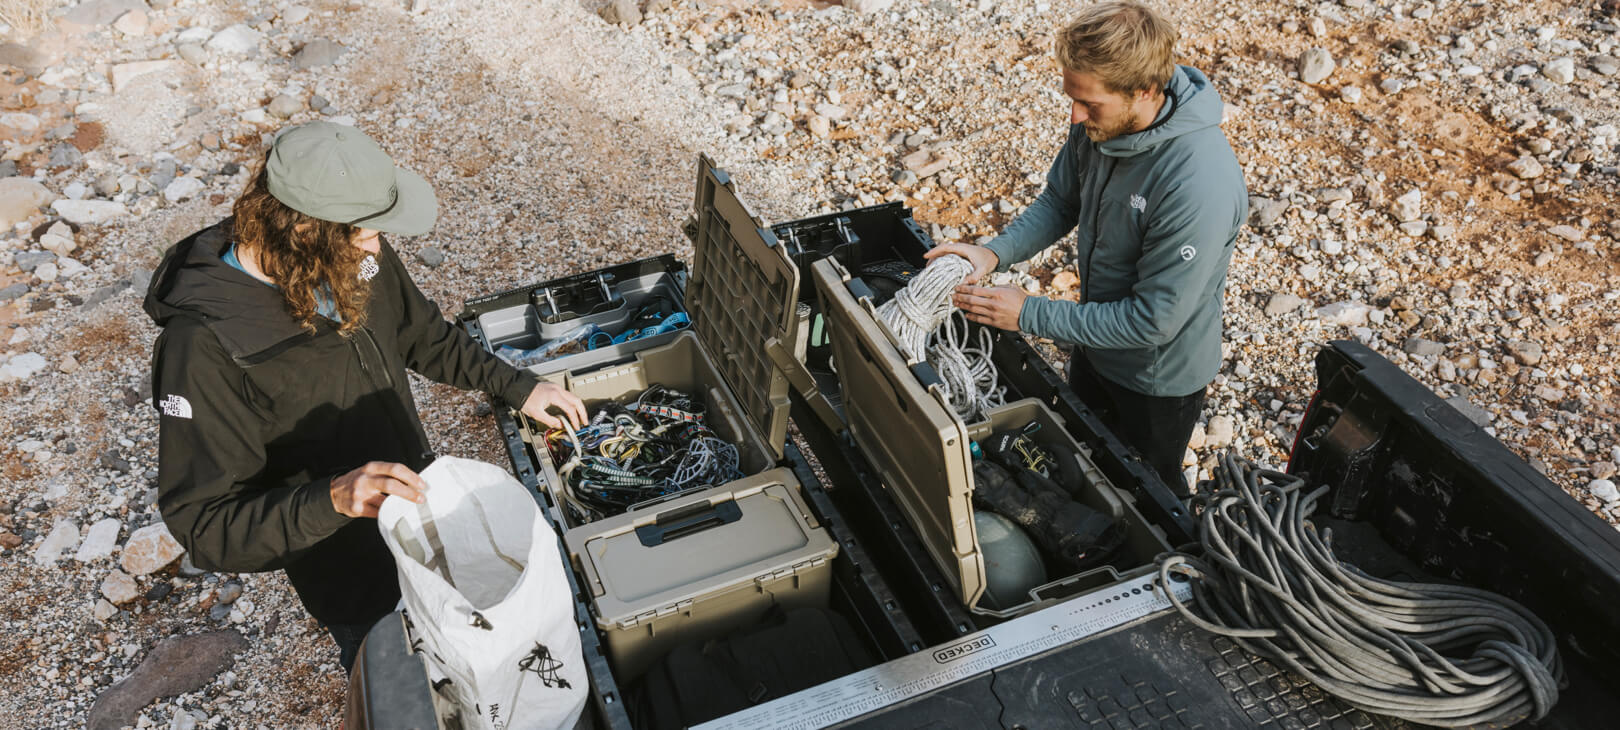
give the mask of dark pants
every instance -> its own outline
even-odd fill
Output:
[[[1139,453],[1150,468],[1157,472],[1175,495],[1186,496],[1190,491],[1181,470],[1182,460],[1205,399],[1205,388],[1187,396],[1173,397],[1143,395],[1121,386],[1096,373],[1082,350],[1076,348],[1070,359],[1069,384],[1084,403],[1094,411],[1114,434]]]
[[[328,624],[326,628],[340,650],[340,661],[346,673],[352,673],[352,669],[362,642],[373,624]]]

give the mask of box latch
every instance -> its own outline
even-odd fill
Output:
[[[825,557],[820,557],[784,568],[759,576],[755,580],[756,586],[762,590],[781,581],[812,570],[825,565],[827,561]]]
[[[693,603],[689,598],[673,604],[660,607],[653,610],[641,613],[617,623],[619,628],[630,628],[643,623],[654,621],[660,618],[689,611]]]

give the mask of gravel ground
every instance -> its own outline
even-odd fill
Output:
[[[148,400],[147,353],[157,333],[138,304],[162,248],[226,213],[266,135],[286,123],[331,117],[359,125],[436,186],[444,211],[432,235],[396,241],[424,290],[451,313],[476,294],[666,251],[691,255],[678,224],[689,213],[697,153],[712,154],[768,222],[889,200],[905,200],[941,240],[983,241],[1031,201],[1065,132],[1066,110],[1049,52],[1051,30],[1075,5],[1043,2],[850,0],[846,8],[815,2],[623,2],[434,0],[307,3],[98,0],[68,7],[45,2],[45,31],[10,13],[0,47],[0,221],[0,564],[8,597],[0,610],[0,713],[19,728],[131,723],[141,727],[333,727],[344,692],[335,652],[278,575],[203,574],[153,541],[156,420]],[[1171,2],[1162,5],[1183,27],[1182,61],[1208,71],[1230,107],[1225,129],[1244,165],[1255,210],[1232,263],[1228,300],[1228,356],[1188,462],[1196,473],[1223,447],[1280,465],[1311,393],[1311,355],[1329,339],[1359,338],[1444,395],[1597,514],[1620,523],[1612,355],[1620,330],[1615,220],[1617,120],[1613,2]],[[505,462],[482,398],[418,382],[424,418],[441,452]],[[152,656],[203,676],[193,687],[150,692],[119,716],[110,689]],[[1044,295],[1075,298],[1072,250],[1060,244],[1008,278]],[[155,651],[161,639],[225,629],[246,639],[233,664]]]

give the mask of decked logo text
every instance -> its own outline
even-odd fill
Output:
[[[936,662],[943,664],[951,662],[971,654],[996,646],[994,641],[988,634],[968,639],[954,645],[936,650],[932,654]]]

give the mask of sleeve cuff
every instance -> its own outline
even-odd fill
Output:
[[[521,409],[534,389],[540,382],[538,377],[526,370],[517,370],[517,375],[510,384],[497,395],[512,408]]]
[[[1018,327],[1021,332],[1039,337],[1047,337],[1039,331],[1040,329],[1038,324],[1041,319],[1039,312],[1042,308],[1051,304],[1050,300],[1045,297],[1035,296],[1026,296],[1020,311],[1018,319]]]
[[[994,272],[1005,272],[1010,268],[1011,264],[1016,262],[1011,261],[1007,250],[1010,246],[1003,238],[999,237],[984,245],[985,247],[993,252],[997,257],[997,264]]]
[[[331,499],[331,489],[332,475],[314,480],[305,486],[305,508],[303,512],[308,534],[321,535],[323,539],[349,523],[353,518],[338,512]]]

